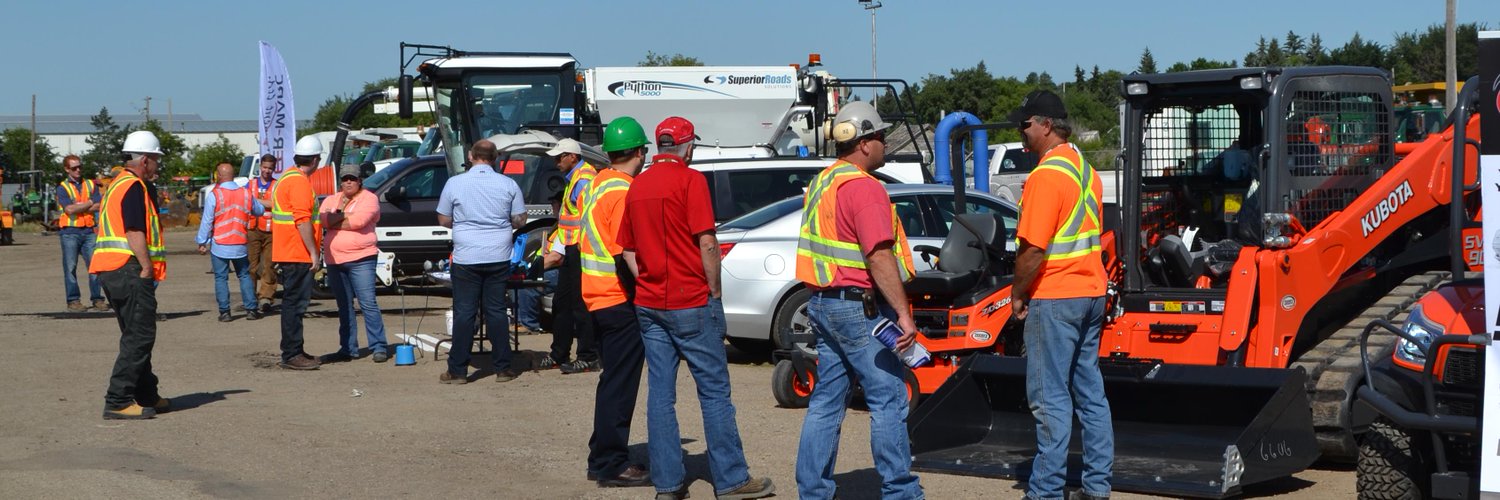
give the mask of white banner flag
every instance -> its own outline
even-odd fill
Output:
[[[1481,118],[1480,185],[1482,193],[1484,244],[1491,244],[1485,251],[1484,276],[1487,329],[1493,341],[1486,349],[1485,371],[1481,416],[1480,463],[1481,497],[1486,500],[1500,499],[1500,31],[1479,32],[1479,45],[1480,97],[1478,106]]]
[[[276,168],[276,177],[292,163],[291,152],[297,138],[293,95],[291,83],[287,69],[281,56],[275,47],[262,40],[259,44],[260,60],[259,98],[259,117],[258,134],[260,145],[259,155],[271,154],[279,159]]]

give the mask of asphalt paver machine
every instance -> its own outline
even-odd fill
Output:
[[[1452,128],[1431,135],[1398,158],[1393,143],[1391,82],[1383,70],[1357,67],[1303,67],[1295,68],[1245,68],[1128,76],[1121,82],[1124,127],[1118,212],[1104,214],[1109,297],[1099,354],[1115,430],[1114,488],[1176,496],[1219,498],[1236,495],[1249,485],[1297,473],[1318,460],[1352,461],[1358,450],[1350,430],[1351,399],[1362,378],[1358,340],[1369,320],[1401,318],[1416,299],[1439,282],[1428,272],[1442,269],[1450,252],[1449,218]],[[1025,357],[979,352],[952,360],[959,368],[909,417],[915,470],[1021,479],[1028,477],[1035,446],[1035,425],[1025,395]],[[1080,450],[1075,439],[1070,470],[1076,485]],[[1391,346],[1395,335],[1372,335],[1371,344]],[[1478,120],[1460,125],[1476,136]],[[1009,315],[1007,302],[995,313]],[[1006,326],[1001,336],[1020,331]]]

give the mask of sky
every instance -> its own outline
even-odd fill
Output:
[[[7,7],[0,45],[6,48],[9,73],[0,80],[0,115],[27,115],[35,93],[38,115],[91,114],[106,106],[114,116],[143,113],[149,96],[152,115],[189,112],[210,119],[254,119],[257,113],[258,40],[276,45],[289,67],[298,118],[309,118],[329,96],[356,94],[365,82],[398,75],[399,42],[447,45],[463,50],[569,52],[585,67],[634,65],[650,52],[693,56],[711,65],[778,65],[805,62],[808,53],[819,53],[827,70],[845,79],[871,76],[871,14],[856,0],[543,1],[325,2],[270,0],[239,2],[157,0],[152,2],[15,2]],[[1444,23],[1445,0],[1133,0],[1012,1],[1008,0],[884,0],[875,15],[877,77],[912,80],[984,63],[993,75],[1023,77],[1031,72],[1049,72],[1057,81],[1071,81],[1074,67],[1133,70],[1149,46],[1160,68],[1199,57],[1241,61],[1261,37],[1282,38],[1290,30],[1304,37],[1318,33],[1328,49],[1343,45],[1354,33],[1387,46],[1397,34]],[[1500,0],[1458,0],[1457,19],[1500,29]]]

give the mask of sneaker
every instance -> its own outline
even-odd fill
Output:
[[[383,363],[389,360],[389,355],[383,351],[378,351],[380,352],[375,352],[372,356],[373,361],[376,363]]]
[[[560,370],[563,374],[571,374],[600,371],[600,364],[598,360],[590,361],[586,361],[579,359],[572,362],[561,365]]]
[[[318,363],[323,364],[345,362],[352,361],[355,357],[342,351],[323,355],[318,358]]]
[[[317,360],[305,355],[299,355],[290,360],[279,363],[279,366],[285,369],[298,370],[314,370],[318,369],[321,363]]]
[[[150,409],[154,410],[156,414],[160,414],[168,412],[171,410],[171,403],[169,399],[164,397],[159,397],[158,401],[154,404],[149,406]]]
[[[650,471],[644,466],[637,464],[632,464],[617,475],[613,477],[603,478],[597,478],[596,480],[599,487],[642,487],[651,485]]]
[[[446,371],[440,375],[439,383],[448,384],[460,385],[468,383],[468,379],[464,376],[455,375]]]
[[[71,312],[84,312],[87,308],[79,301],[69,301],[67,304],[67,310]]]
[[[110,306],[106,300],[93,300],[93,309],[99,312],[106,312],[110,311]]]
[[[1071,491],[1068,496],[1068,500],[1108,500],[1109,496],[1098,496],[1092,495],[1080,489]]]
[[[234,321],[230,311],[225,311],[221,311],[218,316],[218,322],[229,322]]]
[[[559,367],[561,365],[557,361],[548,354],[534,363],[533,370],[547,370]]]
[[[107,420],[138,420],[155,418],[156,413],[155,409],[143,407],[138,404],[132,404],[128,407],[117,410],[112,410],[106,409],[103,413],[103,418]]]
[[[246,319],[252,321],[261,319],[263,316],[259,310],[255,309],[251,309],[246,311]]]
[[[753,478],[743,485],[726,493],[715,495],[718,500],[745,500],[762,498],[770,496],[775,492],[774,485],[770,479],[762,477],[763,478]]]
[[[496,382],[500,383],[512,381],[520,376],[521,372],[512,368],[508,368],[495,375]]]

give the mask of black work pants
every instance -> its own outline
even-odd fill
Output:
[[[447,371],[454,376],[466,377],[475,337],[481,317],[492,347],[491,358],[493,371],[497,374],[509,369],[513,355],[509,339],[506,288],[511,272],[511,264],[507,262],[468,265],[464,264],[453,264],[451,273],[453,320],[452,338]]]
[[[280,283],[283,287],[283,302],[280,310],[281,330],[281,360],[287,362],[304,353],[304,339],[303,316],[309,305],[313,283],[310,263],[277,263]]]
[[[153,371],[151,361],[156,335],[156,320],[157,304],[154,279],[140,277],[143,268],[133,259],[119,269],[98,274],[98,279],[115,314],[121,333],[118,355],[112,371],[104,405],[109,410],[121,410],[135,403],[150,407],[159,401],[158,380]]]
[[[578,345],[578,360],[593,361],[599,359],[599,353],[592,321],[588,318],[588,312],[582,299],[581,280],[581,260],[577,245],[566,246],[564,259],[554,291],[553,310],[554,319],[551,358],[560,364],[569,361],[573,341],[576,337]]]
[[[613,478],[629,467],[629,434],[640,385],[645,356],[639,325],[633,303],[627,302],[622,304],[596,311],[591,314],[594,328],[599,335],[601,370],[596,392],[593,434],[589,442],[588,471],[595,473],[599,478]]]

